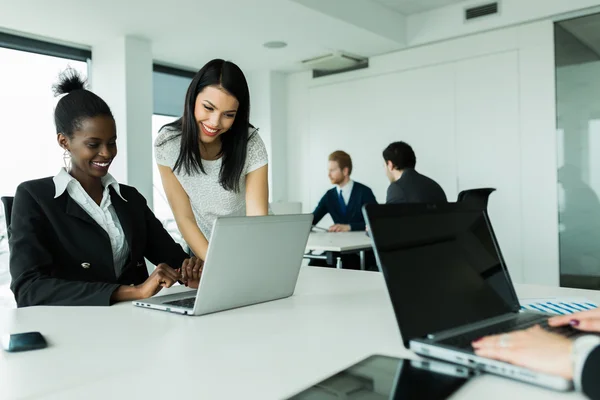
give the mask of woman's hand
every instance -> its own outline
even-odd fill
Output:
[[[600,332],[600,309],[594,309],[592,310],[576,313],[569,315],[559,316],[551,318],[548,320],[550,326],[558,326],[571,325],[572,327],[582,331],[591,332]]]
[[[568,379],[572,379],[573,373],[573,368],[571,359],[572,341],[562,336],[547,332],[537,325],[526,330],[519,331],[486,337],[473,342],[472,345],[475,350],[476,355],[507,362],[541,372],[561,376]]]
[[[168,265],[164,263],[160,263],[155,269],[145,282],[136,286],[136,288],[139,294],[138,298],[143,299],[151,297],[159,292],[163,288],[168,288],[178,281],[179,277],[179,273]]]
[[[182,266],[180,270],[181,274],[180,278],[183,283],[188,287],[194,288],[198,288],[199,283],[204,263],[202,259],[196,257],[192,257],[184,260]]]

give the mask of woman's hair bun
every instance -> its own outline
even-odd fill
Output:
[[[70,93],[76,90],[80,90],[85,89],[86,83],[85,79],[73,68],[69,67],[59,75],[59,79],[57,83],[53,85],[53,91],[56,97],[57,96]]]

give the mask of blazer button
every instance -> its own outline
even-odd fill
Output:
[[[91,268],[90,267],[90,263],[85,262],[81,264],[82,268],[87,269]]]

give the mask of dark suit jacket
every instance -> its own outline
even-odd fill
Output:
[[[135,285],[143,283],[148,277],[144,256],[154,264],[165,263],[174,268],[179,268],[187,255],[165,230],[148,207],[143,196],[133,187],[120,184],[120,191],[126,202],[110,187],[111,201],[122,226],[130,252],[128,261],[118,276],[115,270],[109,236],[69,195],[67,191],[55,199],[55,186],[51,177],[22,183],[17,189],[13,204],[9,243],[10,249],[10,270],[12,278],[11,288],[14,294],[18,307],[38,305],[65,305],[108,306],[113,292],[121,285]]]
[[[600,374],[600,346],[597,346],[588,356],[584,364],[581,380],[582,388],[585,395],[594,400],[600,399],[600,380],[598,379]]]
[[[407,168],[403,172],[400,178],[389,186],[387,193],[386,204],[417,203],[447,203],[446,195],[440,185],[433,180],[423,175],[412,169]]]
[[[325,215],[329,213],[336,224],[349,224],[352,231],[365,230],[366,226],[362,212],[362,205],[370,203],[377,203],[376,199],[371,189],[364,185],[354,181],[354,183],[347,207],[346,214],[342,214],[340,206],[337,188],[333,188],[326,192],[313,212],[313,225],[317,224]]]

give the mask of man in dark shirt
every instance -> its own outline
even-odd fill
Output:
[[[446,195],[440,185],[430,178],[419,173],[415,170],[416,160],[415,154],[411,146],[404,142],[400,142],[391,143],[383,152],[383,157],[386,163],[386,173],[391,183],[387,191],[386,203],[391,204],[414,203],[447,203]]]

